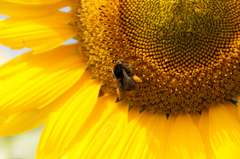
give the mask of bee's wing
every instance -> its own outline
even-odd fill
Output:
[[[136,85],[136,84],[133,80],[133,78],[132,80],[123,68],[123,74],[124,78],[122,80],[122,84],[125,90],[129,91],[130,90],[135,89]]]

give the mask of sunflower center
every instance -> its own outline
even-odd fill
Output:
[[[79,1],[78,11],[76,20],[79,31],[80,51],[88,58],[89,64],[94,73],[96,78],[100,78],[105,86],[109,88],[110,92],[116,92],[116,82],[111,78],[111,73],[116,61],[122,60],[129,64],[132,64],[132,73],[141,78],[143,82],[137,84],[139,89],[136,93],[127,95],[127,99],[143,109],[149,109],[154,112],[174,112],[178,113],[184,111],[200,110],[204,107],[208,107],[216,101],[222,101],[231,98],[239,92],[240,77],[239,72],[240,69],[238,61],[239,57],[240,35],[240,2],[236,0],[231,1],[221,0],[146,0],[104,0],[100,2],[96,0]]]
[[[214,4],[198,1],[178,0],[176,1],[136,1],[122,2],[119,8],[120,13],[119,24],[119,29],[124,41],[129,45],[127,52],[135,52],[137,57],[163,72],[171,72],[175,74],[181,73],[179,74],[191,73],[197,69],[208,67],[219,62],[220,50],[221,46],[226,44],[225,39],[228,33],[229,32],[223,29],[227,27],[222,25],[225,24],[224,13],[219,9],[215,9]],[[227,46],[228,52],[230,47],[231,46]]]

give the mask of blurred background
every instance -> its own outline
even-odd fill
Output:
[[[29,131],[25,133],[14,136],[4,137],[0,137],[0,159],[34,159],[40,135],[44,127],[45,126],[42,126],[30,131]]]
[[[22,134],[16,135],[17,136],[0,137],[0,159],[34,159],[39,139],[44,126],[42,126],[35,129]],[[10,60],[20,55],[29,51],[32,49],[26,48],[19,50],[13,50],[8,47],[4,46],[0,44],[0,66]],[[63,44],[63,45],[78,42],[74,39],[70,39]],[[66,7],[59,10],[66,12],[68,12],[72,9],[70,7]],[[8,16],[0,15],[0,20],[3,19],[10,17]]]

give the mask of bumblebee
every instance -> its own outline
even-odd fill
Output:
[[[117,86],[118,90],[117,90],[121,97],[121,94],[126,93],[134,92],[136,88],[136,82],[142,82],[142,81],[139,77],[131,75],[131,64],[128,65],[128,64],[122,61],[119,61],[114,67],[112,71],[112,77],[117,80]]]

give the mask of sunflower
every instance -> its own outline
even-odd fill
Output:
[[[75,0],[1,0],[0,13],[11,17],[0,21],[0,43],[15,49],[21,49],[27,47],[33,50],[6,63],[0,69],[0,136],[6,136],[15,135],[35,128],[46,123],[40,139],[36,155],[36,159],[59,158],[95,158],[117,158],[196,159],[200,158],[215,159],[238,159],[240,155],[240,109],[229,100],[240,94],[240,67],[239,63],[240,53],[240,1],[236,0]],[[113,78],[115,66],[121,61],[128,65],[129,70],[120,69],[127,74],[117,80]],[[126,86],[126,78],[133,83],[134,89],[120,89],[119,86]],[[60,45],[70,38],[76,38],[79,42],[69,45]],[[71,12],[62,12],[58,9],[71,5]],[[116,101],[118,97],[124,100]]]

